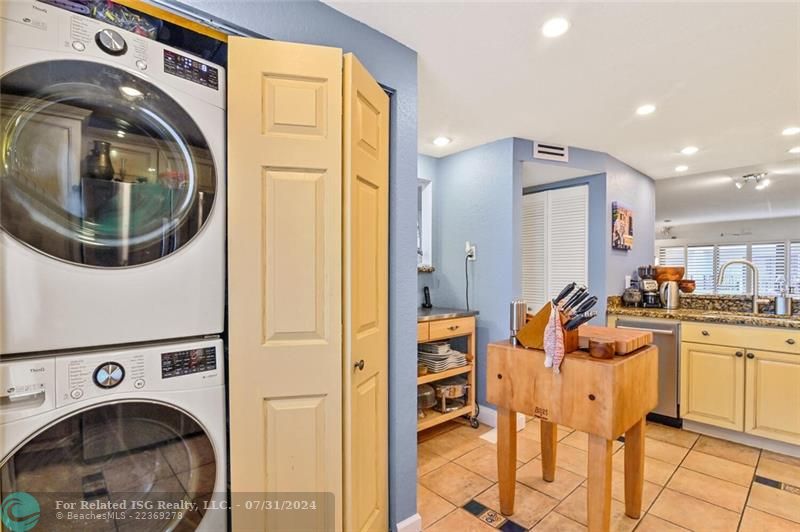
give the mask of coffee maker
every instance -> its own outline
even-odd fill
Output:
[[[639,287],[642,293],[642,307],[647,308],[656,308],[661,307],[661,299],[660,299],[658,282],[654,278],[654,267],[649,265],[647,266],[638,267]]]
[[[642,302],[642,306],[646,308],[656,308],[661,307],[661,301],[659,291],[658,282],[653,279],[644,279],[640,281],[643,298]]]

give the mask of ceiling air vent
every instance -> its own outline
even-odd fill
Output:
[[[568,162],[569,158],[569,147],[564,146],[534,142],[533,159],[540,159],[564,162]]]

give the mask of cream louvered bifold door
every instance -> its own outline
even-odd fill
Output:
[[[588,284],[588,186],[581,185],[524,195],[522,199],[522,223],[521,232],[523,297],[531,310],[536,311],[553,298],[570,282]]]
[[[340,49],[234,37],[229,40],[228,94],[228,183],[230,478],[234,504],[247,494],[272,501],[289,492],[332,493],[334,507],[329,520],[320,519],[304,528],[319,530],[340,530],[342,525],[342,269],[342,178],[342,54]],[[299,513],[261,511],[242,507],[232,509],[232,530],[281,530],[302,528]]]

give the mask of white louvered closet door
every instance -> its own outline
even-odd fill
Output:
[[[588,186],[582,185],[522,196],[522,273],[523,296],[531,310],[536,311],[559,293],[564,286],[571,282],[587,284],[588,276],[587,256],[588,238]]]
[[[521,232],[522,244],[521,248],[522,262],[522,276],[523,298],[527,303],[530,309],[540,309],[547,297],[546,283],[547,233],[547,192],[524,195],[522,199],[522,221]]]

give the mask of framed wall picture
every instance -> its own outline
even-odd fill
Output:
[[[612,202],[612,248],[626,251],[631,250],[633,246],[633,215],[631,209],[617,202]]]

